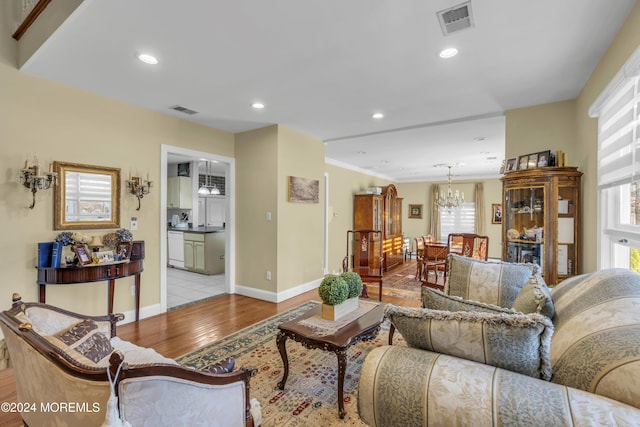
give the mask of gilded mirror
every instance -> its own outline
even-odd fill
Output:
[[[54,171],[58,173],[58,185],[55,190],[54,203],[54,230],[120,228],[120,168],[115,168],[55,161],[53,165]]]

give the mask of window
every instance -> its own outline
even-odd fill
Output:
[[[107,175],[77,172],[67,172],[65,181],[66,201],[65,216],[66,221],[107,221],[111,219],[112,204],[111,195],[111,177]]]
[[[598,117],[598,236],[598,260],[599,268],[631,268],[640,272],[640,202],[640,82],[639,71],[640,49],[638,49],[592,107],[590,114]]]
[[[440,235],[442,240],[446,240],[449,233],[475,233],[475,202],[464,202],[457,208],[451,209],[450,213],[447,209],[442,208],[439,210],[440,218]]]

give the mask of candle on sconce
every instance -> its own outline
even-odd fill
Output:
[[[49,172],[53,173],[53,163],[50,163],[49,166]]]

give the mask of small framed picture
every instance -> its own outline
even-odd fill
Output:
[[[132,243],[130,242],[122,242],[118,244],[115,259],[119,261],[124,260],[128,260],[129,258],[130,260]]]
[[[521,155],[523,156],[519,156],[518,165],[518,170],[526,170],[528,165],[529,155]]]
[[[544,167],[551,166],[550,161],[550,150],[546,150],[548,151],[539,152],[538,154],[537,167]]]
[[[492,204],[492,224],[502,224],[502,208],[501,204]]]
[[[95,262],[100,264],[111,263],[115,261],[114,256],[114,252],[110,250],[105,250],[107,251],[101,251],[95,252],[93,253],[94,261]]]
[[[423,205],[421,204],[410,204],[409,207],[409,218],[412,219],[422,219],[423,215],[422,216]]]
[[[518,163],[517,162],[517,158],[515,157],[507,160],[505,172],[507,173],[510,172],[517,170]]]
[[[81,265],[87,265],[92,263],[92,259],[86,246],[82,245],[75,245],[73,249],[76,254],[78,258],[80,266]]]
[[[534,154],[530,154],[528,158],[528,165],[527,169],[537,168],[538,158],[538,153],[532,153]]]

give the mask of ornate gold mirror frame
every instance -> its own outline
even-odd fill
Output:
[[[55,161],[53,165],[54,171],[58,173],[59,184],[55,190],[54,203],[54,230],[80,229],[97,229],[120,228],[120,168],[115,168]]]

